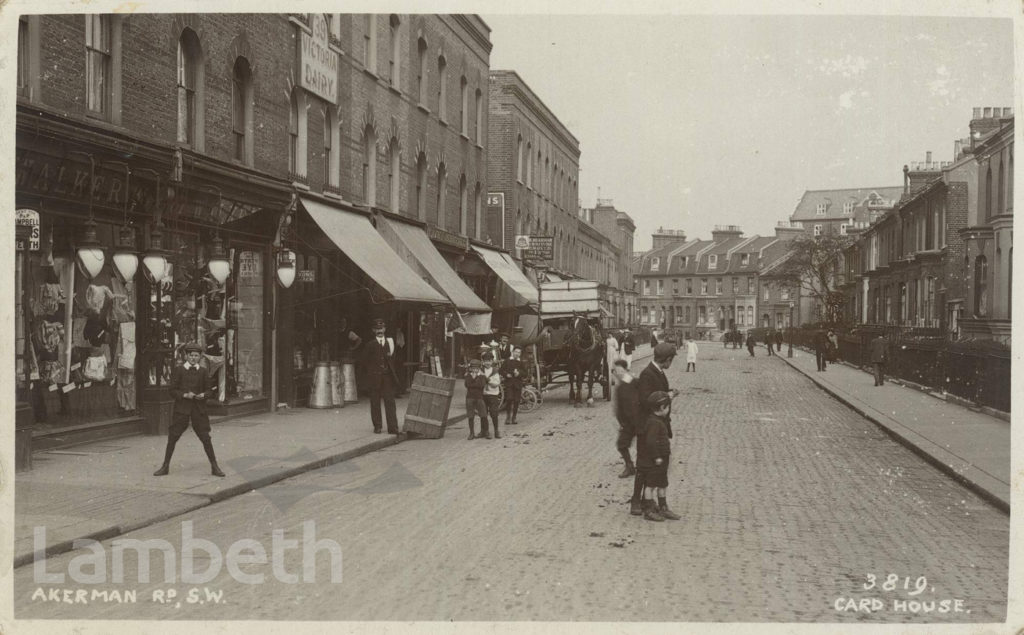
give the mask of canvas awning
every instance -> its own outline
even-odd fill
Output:
[[[449,305],[450,301],[414,272],[395,252],[374,228],[368,218],[340,207],[331,206],[306,198],[301,198],[302,206],[330,240],[368,276],[395,300],[436,305]]]
[[[378,217],[377,230],[394,251],[415,271],[434,288],[448,297],[460,312],[491,313],[491,308],[473,292],[448,264],[432,243],[424,230],[420,227],[384,217]]]
[[[473,245],[472,247],[503,282],[505,287],[499,294],[498,303],[501,308],[513,308],[538,305],[539,299],[537,289],[521,271],[509,255],[499,251]]]

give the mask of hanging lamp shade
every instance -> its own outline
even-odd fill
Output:
[[[126,225],[120,229],[119,238],[119,245],[115,250],[113,256],[113,261],[115,268],[123,280],[128,281],[133,279],[138,267],[139,261],[138,254],[135,248],[135,231],[130,227]]]
[[[216,236],[213,241],[210,257],[208,263],[208,268],[210,273],[219,284],[223,284],[230,273],[230,264],[220,236]]]
[[[294,281],[296,276],[296,254],[292,251],[288,249],[283,249],[278,253],[277,266],[277,274],[278,280],[282,287],[286,289],[290,288]]]
[[[90,280],[96,277],[102,269],[105,263],[105,256],[102,246],[98,240],[96,230],[96,224],[91,218],[86,222],[82,240],[79,243],[76,251],[79,262],[83,270]]]
[[[162,246],[162,234],[157,226],[150,233],[150,247],[144,254],[142,260],[143,264],[155,283],[161,282],[166,273],[167,264],[166,253]]]

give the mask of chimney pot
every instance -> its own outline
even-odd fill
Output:
[[[987,118],[985,119],[991,118],[992,114],[992,108],[990,107],[984,107],[983,112],[983,118]]]
[[[1004,118],[1008,118],[1013,116],[1012,107],[1004,107],[1003,110],[1003,116]]]
[[[927,164],[931,164],[932,160],[932,152],[927,150],[926,155],[926,162]]]
[[[972,118],[975,119],[980,119],[981,117],[981,113],[982,109],[979,107],[974,107],[973,110],[973,114]]]

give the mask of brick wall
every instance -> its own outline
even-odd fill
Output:
[[[947,290],[946,295],[948,300],[962,298],[967,291],[966,273],[963,267],[963,261],[965,253],[965,245],[959,231],[967,226],[968,206],[968,184],[964,182],[951,182],[947,184],[946,221],[945,231],[947,248],[945,284]]]

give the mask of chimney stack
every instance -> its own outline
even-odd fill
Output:
[[[930,151],[926,151],[926,164],[930,165],[932,162],[932,152]]]

